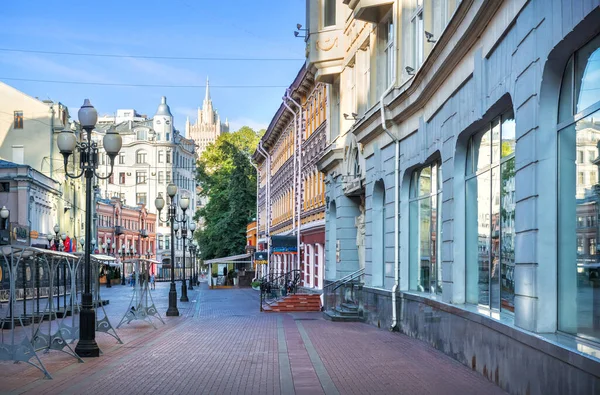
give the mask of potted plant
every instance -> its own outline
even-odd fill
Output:
[[[251,286],[254,290],[259,291],[260,291],[261,282],[256,280],[251,282]]]
[[[212,273],[212,285],[215,286],[217,285],[218,274],[216,273]]]
[[[237,271],[232,270],[229,274],[230,279],[231,279],[234,286],[237,286],[238,284],[238,275]]]

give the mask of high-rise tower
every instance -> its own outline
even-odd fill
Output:
[[[226,118],[225,123],[221,123],[219,114],[213,107],[210,91],[209,81],[207,77],[205,97],[203,101],[202,107],[198,109],[196,122],[194,124],[190,123],[189,116],[186,121],[186,125],[185,129],[187,137],[192,139],[196,142],[198,156],[199,154],[199,157],[209,144],[214,142],[221,133],[229,132],[229,124]]]

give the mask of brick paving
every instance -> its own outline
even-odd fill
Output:
[[[66,354],[55,351],[39,355],[52,375],[52,380],[44,379],[38,370],[23,363],[0,362],[0,393],[65,394],[149,393],[164,394],[288,394],[500,394],[504,392],[483,377],[420,341],[359,323],[338,323],[323,320],[320,313],[259,313],[258,292],[248,289],[225,289],[209,290],[206,283],[188,293],[190,303],[178,303],[181,317],[166,317],[168,283],[158,283],[153,295],[166,326],[157,321],[157,330],[140,320],[123,326],[117,332],[124,342],[121,346],[105,334],[98,334],[97,339],[103,352],[101,358],[87,359],[82,365]],[[131,287],[115,286],[110,289],[102,289],[103,297],[112,301],[106,308],[113,325],[117,325],[128,303]]]

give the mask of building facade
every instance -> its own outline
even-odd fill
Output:
[[[220,134],[229,132],[229,124],[227,118],[223,124],[217,111],[213,106],[210,91],[209,81],[207,77],[205,97],[201,108],[198,108],[197,117],[195,123],[191,123],[188,116],[185,128],[185,135],[194,141],[197,147],[198,156],[199,158],[209,144],[214,143]]]
[[[96,201],[97,251],[102,254],[115,256],[120,264],[123,258],[141,258],[154,259],[156,255],[156,214],[150,212],[145,206],[141,205],[135,207],[124,205],[117,196],[110,199],[100,199]],[[132,267],[125,266],[125,276],[131,273]],[[153,273],[157,274],[159,268],[153,265]]]
[[[287,92],[287,96],[275,115],[260,142],[254,157],[257,163],[259,188],[258,201],[258,250],[272,252],[271,260],[266,270],[272,273],[285,273],[291,270],[300,270],[301,286],[318,290],[322,288],[324,272],[325,212],[325,195],[324,176],[317,169],[317,161],[321,158],[326,144],[327,94],[325,84],[314,82],[314,72],[303,66]],[[286,247],[278,246],[278,240],[287,240]]]
[[[364,268],[363,311],[366,322],[420,338],[488,377],[512,393],[594,393],[600,383],[600,318],[597,201],[600,92],[597,75],[600,70],[600,10],[598,1],[459,1],[447,0],[345,1],[311,1],[308,10],[307,64],[316,68],[315,79],[328,85],[327,151],[317,164],[326,177],[326,284]]]
[[[113,176],[106,180],[99,180],[98,186],[101,199],[119,198],[122,205],[132,207],[143,206],[151,213],[156,214],[154,199],[160,194],[168,200],[166,189],[168,184],[173,183],[178,187],[177,197],[186,196],[190,197],[190,207],[196,207],[196,185],[195,180],[196,148],[193,140],[184,138],[173,126],[173,118],[165,97],[163,97],[155,115],[150,119],[140,116],[133,110],[118,110],[116,119],[121,114],[122,122],[118,124],[111,123],[111,117],[103,117],[96,130],[99,142],[107,129],[115,127],[122,137],[123,145],[119,155],[115,160]],[[156,248],[156,260],[170,264],[171,231],[167,223],[160,222],[155,216]],[[105,176],[110,170],[110,162],[104,151],[100,147],[100,173]],[[180,267],[183,256],[183,242],[175,239],[176,267]],[[186,254],[186,266],[190,265],[189,254]],[[194,210],[189,210],[185,213],[191,218]],[[178,207],[178,215],[180,219],[183,214]],[[127,112],[131,119],[126,119]],[[163,218],[165,219],[166,209]]]
[[[54,235],[53,227],[55,226],[57,218],[54,210],[61,196],[59,183],[27,165],[0,160],[0,207],[6,207],[10,213],[7,222],[0,227],[2,234],[1,244],[15,244],[28,245],[43,248],[49,247],[46,235],[50,234]],[[83,235],[83,232],[74,235],[70,237]]]
[[[20,165],[25,165],[51,179],[48,183],[52,185],[58,181],[58,193],[52,203],[51,211],[55,217],[51,220],[42,222],[31,229],[37,232],[31,243],[36,244],[47,244],[46,234],[53,234],[53,226],[59,224],[61,233],[65,233],[71,238],[84,234],[85,218],[85,189],[83,180],[66,178],[62,155],[59,153],[56,143],[57,136],[65,127],[70,128],[72,124],[67,107],[60,103],[34,98],[0,81],[0,159]],[[79,157],[77,153],[70,158],[67,169],[73,175],[78,167]],[[34,209],[41,216],[47,216],[44,202]],[[28,211],[23,207],[23,212]],[[78,137],[81,131],[77,131]]]

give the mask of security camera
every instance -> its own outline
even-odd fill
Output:
[[[405,68],[406,72],[410,75],[414,75],[414,68],[410,67],[411,66],[406,66]]]
[[[436,41],[437,40],[433,40],[434,35],[432,33],[425,31],[424,33],[426,37],[427,41],[427,42],[431,43],[435,43]]]

